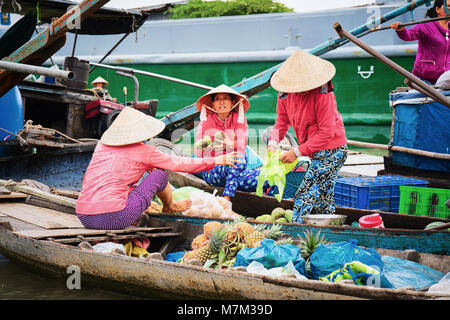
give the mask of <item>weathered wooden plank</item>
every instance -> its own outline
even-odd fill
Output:
[[[81,228],[83,227],[78,218],[74,215],[68,214],[45,208],[42,208],[23,203],[0,203],[0,212],[8,216],[48,229],[75,228]]]
[[[21,198],[23,199],[28,197],[28,195],[23,193],[13,192],[12,192],[8,194],[0,194],[0,199],[6,199]]]
[[[116,234],[120,234],[140,232],[158,232],[169,231],[173,228],[169,227],[150,227],[146,228],[129,228],[121,230],[101,230],[81,228],[75,229],[65,229],[43,230],[24,230],[16,231],[15,234],[32,238],[38,239],[49,238],[68,237],[72,236],[97,235]]]
[[[34,188],[16,183],[18,184],[12,184],[8,185],[8,189],[15,191],[24,193],[34,195],[41,198],[44,198],[53,202],[67,206],[75,208],[76,206],[76,200],[71,198],[59,196]],[[0,179],[0,186],[4,186],[8,181]]]

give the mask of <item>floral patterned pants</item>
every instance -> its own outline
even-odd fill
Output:
[[[235,168],[229,165],[216,165],[213,169],[202,172],[203,179],[209,184],[213,186],[224,187],[224,190],[221,196],[227,196],[234,197],[236,190],[238,190],[255,193],[258,181],[257,180],[260,173],[260,169],[247,169],[247,163],[238,163]],[[266,189],[269,187],[266,181],[266,185],[262,189]]]
[[[323,150],[313,153],[310,166],[299,188],[296,193],[294,202],[292,222],[303,223],[302,215],[309,215],[313,207],[316,214],[335,214],[334,191],[335,184],[338,176],[338,172],[343,165],[347,157],[348,149],[346,145],[335,149]]]

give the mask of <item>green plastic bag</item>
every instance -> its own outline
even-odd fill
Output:
[[[280,202],[282,198],[283,193],[286,183],[286,174],[290,172],[296,165],[298,161],[298,159],[291,163],[283,163],[279,160],[281,155],[283,151],[278,149],[273,152],[268,152],[262,168],[258,177],[258,182],[256,190],[256,194],[261,197],[263,192],[262,188],[266,180],[270,186],[277,186],[279,193],[274,195],[276,199]]]
[[[201,190],[199,189],[194,187],[188,186],[184,187],[183,187],[173,190],[172,193],[172,197],[174,201],[181,201],[186,200],[190,198],[190,193],[195,190]]]
[[[371,267],[364,264],[359,261],[354,261],[345,264],[344,267],[331,273],[325,277],[319,277],[319,281],[333,282],[337,282],[343,280],[353,280],[355,284],[360,285],[367,285],[367,280],[371,277],[381,275],[378,271]]]

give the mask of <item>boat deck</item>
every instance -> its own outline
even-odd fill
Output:
[[[382,156],[376,156],[359,153],[358,152],[350,151],[348,155],[347,159],[343,166],[339,172],[339,175],[346,177],[371,176],[377,176],[379,171],[384,170],[384,160]]]

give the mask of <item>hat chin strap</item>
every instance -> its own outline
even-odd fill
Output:
[[[238,123],[244,123],[244,111],[243,102],[242,104],[243,99],[242,98],[230,109],[230,113],[239,103],[239,108]],[[200,117],[200,121],[206,121],[207,117],[206,108],[216,113],[218,112],[214,109],[208,106],[207,105],[205,109],[205,105],[203,105],[201,109]]]

